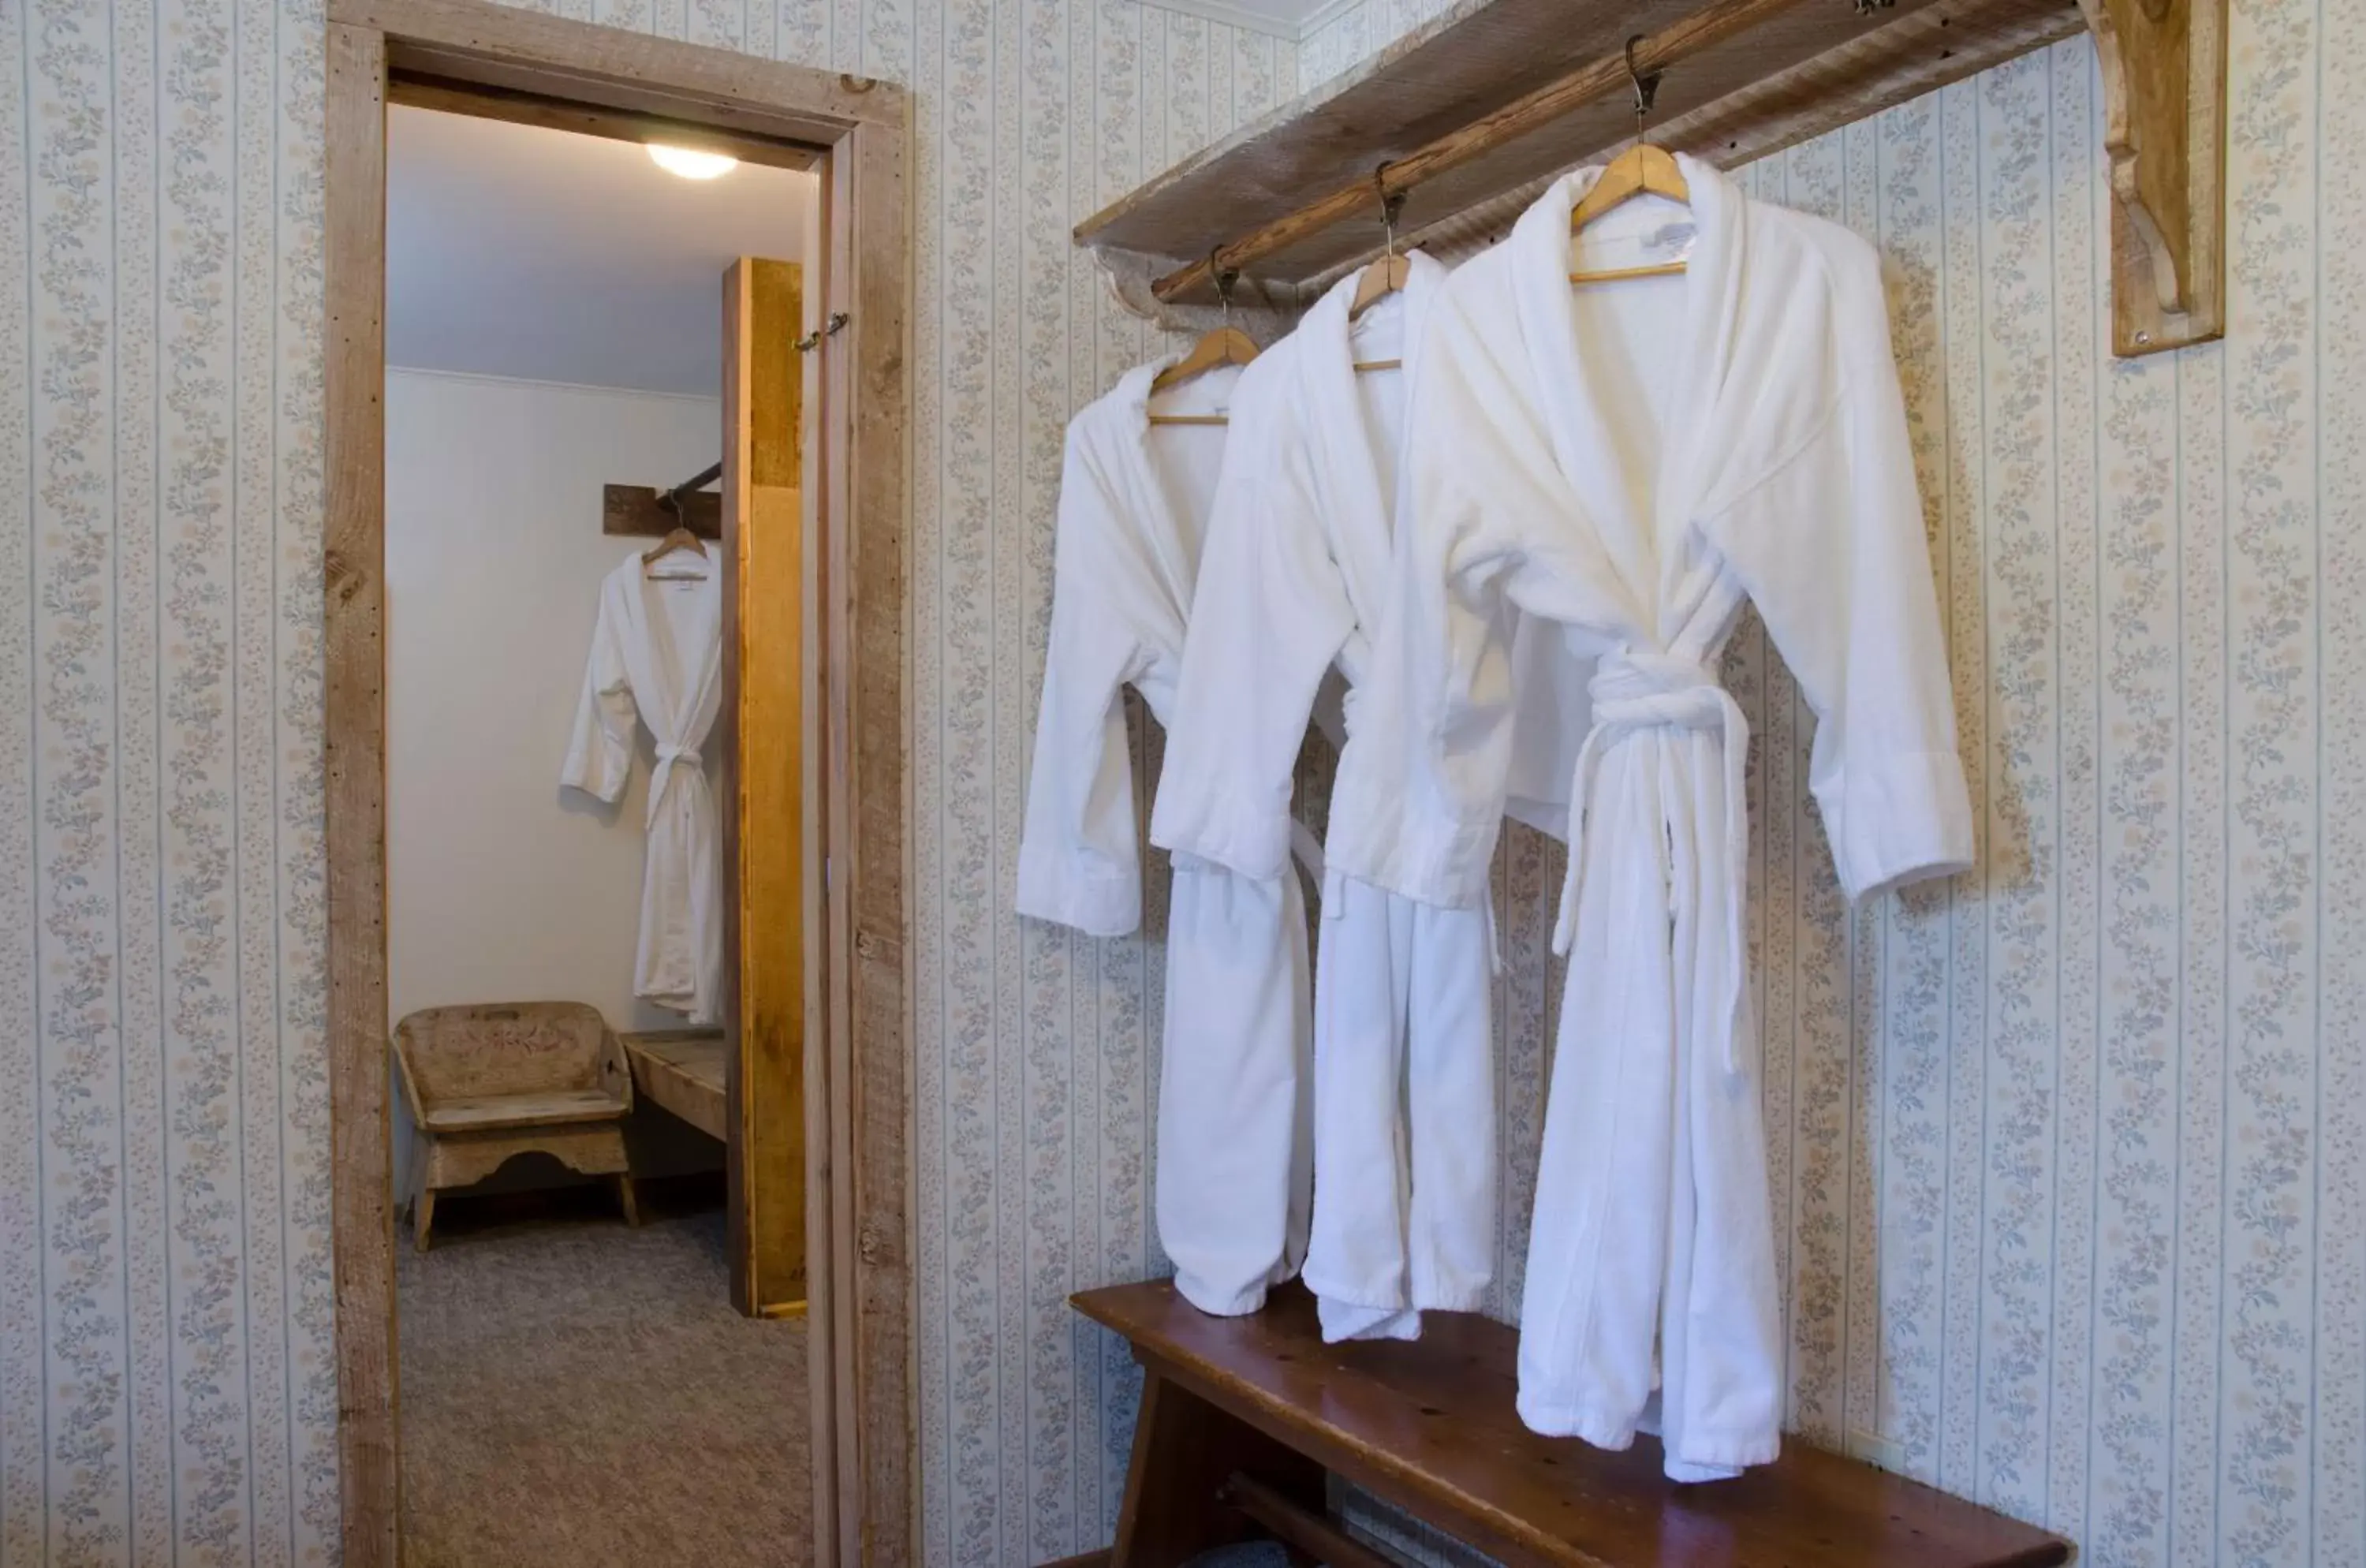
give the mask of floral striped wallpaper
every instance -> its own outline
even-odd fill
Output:
[[[1267,36],[1125,0],[930,0],[899,62],[864,55],[870,70],[906,62],[921,105],[913,561],[916,1117],[921,1544],[929,1563],[1034,1564],[1110,1540],[1140,1381],[1123,1348],[1077,1320],[1064,1303],[1075,1288],[1165,1271],[1152,1235],[1149,1163],[1163,999],[1164,857],[1150,874],[1151,938],[1100,942],[1012,916],[1012,880],[1050,606],[1053,519],[1066,420],[1160,346],[1156,333],[1122,311],[1069,234],[1074,221],[1296,92],[1294,48]],[[1155,725],[1146,728],[1137,773],[1155,776]]]
[[[2366,354],[2322,313],[2366,299],[2366,173],[2318,151],[2366,145],[2366,0],[2236,0],[2229,343],[2136,364],[2107,355],[2098,109],[2088,48],[2074,42],[1772,160],[1748,175],[1761,194],[1834,213],[1875,234],[1897,264],[1897,318],[1985,844],[1981,871],[1905,901],[1842,908],[1801,784],[1807,716],[1754,629],[1729,658],[1756,729],[1754,922],[1789,1314],[1793,1425],[1824,1441],[1888,1444],[1913,1472],[2068,1530],[2099,1563],[2269,1565],[2366,1563]],[[320,16],[313,0],[26,0],[0,8],[0,490],[20,569],[1,600],[0,976],[0,1564],[333,1561],[335,1496],[321,1039],[319,703]],[[1137,1389],[1124,1355],[1060,1304],[1069,1289],[1156,1269],[1146,1193],[1162,998],[1157,938],[1095,943],[1007,914],[1047,602],[1059,435],[1067,414],[1153,347],[1067,243],[1072,220],[1346,59],[1123,0],[569,0],[574,15],[911,82],[921,102],[914,538],[921,1534],[930,1562],[1025,1564],[1108,1540]],[[1507,1089],[1540,1082],[1549,1036],[1550,854],[1521,838],[1500,868],[1514,963],[1501,998]],[[1516,1300],[1535,1094],[1507,1091],[1503,1302]],[[1365,0],[1357,50],[1404,21]]]
[[[10,563],[0,607],[0,1562],[23,1564],[323,1562],[337,1528],[323,1009],[319,615],[321,36],[317,10],[267,0],[17,0],[0,20],[0,547]]]
[[[1356,64],[1453,6],[1458,0],[1356,0],[1335,12],[1324,6],[1319,25],[1308,32],[1298,46],[1299,91],[1308,91]]]

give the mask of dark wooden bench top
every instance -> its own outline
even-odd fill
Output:
[[[1731,1481],[1681,1487],[1663,1479],[1659,1441],[1643,1436],[1624,1454],[1528,1432],[1515,1413],[1516,1330],[1472,1314],[1428,1314],[1421,1341],[1324,1345],[1311,1296],[1296,1286],[1278,1292],[1263,1313],[1233,1319],[1201,1314],[1163,1280],[1089,1291],[1071,1298],[1078,1310],[1129,1339],[1146,1368],[1300,1453],[1474,1546],[1509,1562],[1629,1568],[2029,1568],[2067,1562],[2069,1547],[2056,1537],[1927,1486],[1789,1439],[1779,1461]]]

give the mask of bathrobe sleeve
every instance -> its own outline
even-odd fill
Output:
[[[1970,867],[1975,852],[1973,822],[1957,745],[1950,677],[1877,259],[1871,248],[1855,241],[1832,259],[1828,341],[1833,394],[1822,423],[1762,481],[1701,521],[1705,533],[1740,579],[1819,719],[1808,772],[1842,887],[1852,898]]]
[[[1258,405],[1235,389],[1235,430],[1202,553],[1152,829],[1153,841],[1169,850],[1190,852],[1256,879],[1282,875],[1289,862],[1295,766],[1324,674],[1355,627],[1355,615],[1321,517],[1311,500],[1304,449],[1279,409],[1244,424],[1243,411]]]
[[[623,646],[625,629],[604,582],[574,726],[561,773],[561,784],[584,791],[610,805],[620,799],[628,780],[638,716]]]
[[[1123,513],[1114,487],[1074,425],[1067,438],[1056,525],[1053,609],[1018,871],[1017,911],[1057,922],[1099,936],[1122,935],[1137,928],[1141,910],[1141,860],[1131,759],[1121,698],[1122,685],[1139,673],[1144,656],[1140,638],[1124,613],[1126,576],[1138,569],[1122,548]]]
[[[1409,394],[1406,506],[1394,538],[1385,609],[1374,632],[1370,671],[1356,694],[1356,716],[1334,788],[1325,865],[1419,902],[1460,908],[1482,904],[1507,795],[1513,745],[1514,686],[1505,586],[1515,562],[1512,542],[1493,530],[1465,477],[1466,465],[1495,463],[1490,446],[1519,438],[1519,418],[1477,347],[1451,346],[1452,322],[1433,328]]]

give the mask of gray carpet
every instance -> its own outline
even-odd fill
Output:
[[[458,1213],[427,1256],[414,1255],[403,1232],[399,1271],[404,1561],[408,1568],[767,1568],[803,1562],[808,1554],[808,1414],[803,1321],[749,1321],[727,1304],[724,1217],[715,1212],[653,1221],[636,1232],[614,1218],[589,1216],[467,1228]]]

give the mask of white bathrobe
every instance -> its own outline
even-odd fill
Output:
[[[1942,639],[1876,254],[1844,229],[1752,200],[1708,165],[1681,158],[1698,234],[1687,274],[1573,289],[1569,213],[1596,172],[1564,177],[1526,213],[1506,243],[1456,273],[1436,306],[1413,398],[1408,536],[1335,793],[1328,851],[1335,868],[1427,902],[1469,908],[1482,897],[1508,774],[1510,712],[1502,604],[1560,622],[1598,661],[1591,681],[1591,728],[1573,773],[1573,848],[1556,942],[1571,959],[1545,1130],[1523,1308],[1518,1408],[1531,1427],[1619,1449],[1656,1421],[1673,1478],[1709,1479],[1775,1458],[1784,1393],[1756,1043],[1744,983],[1745,722],[1714,671],[1745,598],[1752,602],[1819,718],[1808,773],[1843,887],[1851,897],[1968,865],[1974,844]],[[1601,219],[1588,235],[1640,232],[1681,211],[1645,198]]]
[[[1121,689],[1131,682],[1163,725],[1171,723],[1205,520],[1215,501],[1226,446],[1224,426],[1149,426],[1149,383],[1174,356],[1130,371],[1113,390],[1079,412],[1069,426],[1058,513],[1052,622],[1017,882],[1018,911],[1108,937],[1133,931],[1141,916],[1141,848]],[[1304,1249],[1311,1171],[1304,1079],[1312,1030],[1305,907],[1295,872],[1254,878],[1181,854],[1174,858],[1155,1202],[1161,1243],[1176,1265],[1178,1290],[1203,1311],[1232,1315],[1257,1309],[1268,1287],[1294,1274]],[[1206,413],[1228,406],[1236,429],[1259,418],[1241,371],[1219,368],[1160,395],[1162,413]]]
[[[717,1021],[722,1008],[723,890],[716,818],[701,750],[718,714],[721,687],[721,572],[718,561],[677,552],[647,569],[637,548],[604,578],[577,718],[560,781],[612,804],[622,795],[630,770],[637,721],[648,725],[657,746],[648,793],[645,858],[635,977],[636,995],[703,1024]]]
[[[1406,288],[1349,320],[1358,278],[1342,279],[1245,376],[1278,383],[1268,417],[1234,432],[1223,493],[1211,524],[1152,831],[1154,842],[1268,878],[1285,868],[1295,761],[1327,670],[1344,677],[1353,715],[1389,579],[1409,384],[1424,324],[1447,273],[1434,259],[1414,253]],[[1486,910],[1429,907],[1348,878],[1326,879],[1316,956],[1313,1217],[1303,1278],[1318,1297],[1326,1338],[1417,1336],[1419,1309],[1477,1310],[1493,1272],[1497,1180],[1489,917]],[[1514,775],[1532,781],[1518,815],[1561,829],[1577,739],[1560,719],[1556,683],[1541,679],[1524,686]],[[1576,670],[1551,632],[1538,640],[1547,671]],[[1404,359],[1404,369],[1357,373],[1356,361]]]

